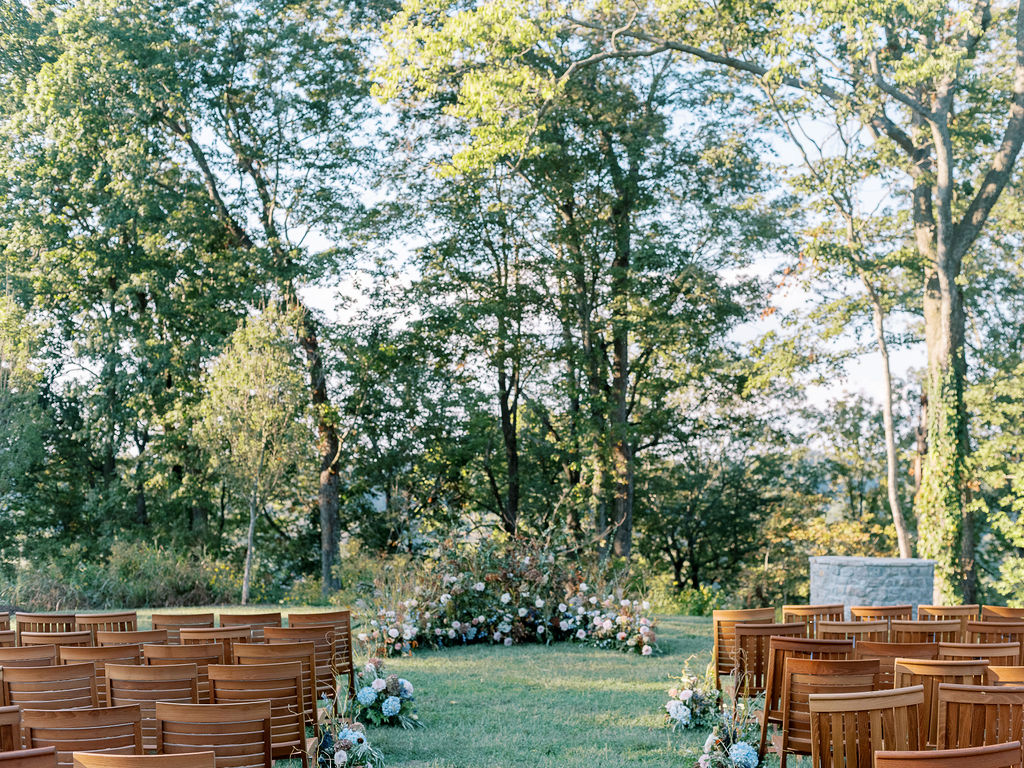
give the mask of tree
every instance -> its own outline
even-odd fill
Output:
[[[272,507],[294,494],[294,476],[308,466],[311,428],[309,406],[300,372],[299,356],[292,332],[296,320],[279,311],[272,305],[259,315],[243,321],[232,335],[225,350],[218,356],[205,379],[205,394],[199,406],[195,435],[199,443],[209,454],[232,499],[242,499],[248,511],[241,604],[249,602],[257,522],[260,517],[273,521]]]

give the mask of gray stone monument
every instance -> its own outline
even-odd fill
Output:
[[[836,556],[810,557],[810,604],[843,604],[849,620],[849,607],[853,605],[890,605],[913,604],[915,612],[919,604],[931,604],[933,598],[934,560]]]

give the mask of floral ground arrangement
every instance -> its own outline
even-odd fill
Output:
[[[367,653],[378,656],[405,655],[417,648],[447,648],[473,644],[511,645],[568,641],[652,657],[658,650],[656,623],[650,612],[650,604],[624,582],[584,567],[528,542],[447,548],[430,570],[375,585],[375,595],[360,605],[364,626],[356,638]]]

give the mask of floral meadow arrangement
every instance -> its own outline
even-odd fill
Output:
[[[422,725],[414,706],[414,688],[410,682],[386,671],[384,661],[378,658],[371,658],[359,674],[356,681],[357,693],[351,704],[353,715],[358,722],[379,726],[400,726],[404,728],[414,728]]]
[[[728,695],[717,709],[715,721],[697,760],[696,768],[759,768],[760,758],[756,746],[761,732],[755,715],[763,708],[763,696],[753,697],[743,697]]]
[[[576,642],[650,657],[657,651],[656,628],[649,602],[628,593],[622,578],[603,578],[593,573],[588,577],[578,563],[533,541],[515,540],[506,542],[488,541],[470,545],[446,542],[431,567],[412,576],[404,594],[398,595],[392,583],[376,588],[374,598],[361,601],[365,629],[356,638],[371,655],[383,657],[407,653],[420,646],[439,648],[480,643],[508,646],[524,643]]]
[[[382,753],[371,746],[367,738],[364,726],[360,723],[339,718],[335,715],[330,715],[321,725],[321,735],[317,745],[316,768],[385,768],[385,762]],[[333,712],[333,706],[326,711]]]
[[[709,664],[703,673],[698,675],[689,671],[692,657],[685,662],[682,676],[673,679],[677,682],[668,690],[669,700],[665,706],[669,725],[675,729],[702,729],[715,727],[721,717],[722,701],[722,694],[715,685],[714,666]]]

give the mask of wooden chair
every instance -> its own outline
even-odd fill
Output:
[[[90,632],[92,636],[91,645],[98,645],[97,638],[97,631],[137,631],[137,613],[131,610],[131,612],[87,614],[76,614],[75,618],[76,624],[76,629]]]
[[[0,647],[13,647],[17,645],[17,634],[15,630],[0,630]]]
[[[281,628],[268,627],[264,629],[267,644],[303,642],[313,642],[315,647],[316,669],[316,695],[318,699],[325,697],[331,700],[337,700],[336,681],[332,667],[335,633],[332,625],[311,625],[304,626]]]
[[[134,704],[140,706],[143,744],[146,750],[156,750],[156,730],[155,711],[156,701],[162,701],[193,704],[199,704],[198,668],[195,663],[149,666],[121,665],[110,664],[107,669],[107,696],[111,706]]]
[[[992,620],[996,621],[1024,621],[1024,608],[1012,608],[1003,606],[987,605],[981,606],[980,619],[984,621]]]
[[[892,687],[894,679],[894,666],[897,658],[933,660],[937,658],[938,645],[934,643],[889,643],[865,641],[856,645],[854,655],[858,659],[878,659],[880,662],[879,687]]]
[[[16,612],[15,616],[18,645],[22,645],[21,636],[23,632],[71,632],[76,630],[75,614],[59,613],[48,614],[44,613],[34,613]]]
[[[218,643],[187,645],[143,645],[143,652],[144,662],[148,665],[154,666],[161,665],[176,665],[192,663],[196,664],[197,668],[198,704],[209,704],[209,687],[207,667],[211,664],[223,664],[225,661],[223,644]]]
[[[214,613],[197,613],[195,614],[152,614],[152,629],[158,630],[163,629],[167,630],[167,642],[174,644],[180,643],[179,631],[181,627],[198,628],[214,628]]]
[[[972,659],[987,659],[990,665],[1013,665],[1019,657],[1020,651],[1020,644],[1016,643],[939,643],[938,660]]]
[[[272,758],[277,759],[301,759],[303,768],[309,767],[308,753],[313,745],[307,743],[305,732],[306,724],[301,664],[298,660],[275,664],[245,665],[211,665],[209,669],[211,698],[211,705],[266,701],[271,701],[271,726]]]
[[[918,605],[918,619],[923,620],[960,620],[962,632],[959,642],[965,642],[967,638],[966,631],[966,622],[978,619],[980,607],[977,603],[959,606]]]
[[[759,608],[742,610],[713,610],[713,654],[712,658],[715,669],[715,684],[721,690],[721,677],[730,675],[735,667],[734,653],[735,649],[735,625],[739,623],[775,623],[775,612],[773,608]]]
[[[224,661],[230,661],[233,657],[232,647],[235,642],[252,642],[252,629],[245,625],[225,628],[205,628],[183,627],[179,629],[179,634],[182,645],[209,644],[218,643],[224,647]]]
[[[131,645],[156,644],[166,644],[168,639],[168,630],[162,629],[157,630],[115,631],[97,630],[96,635],[97,645],[102,646]]]
[[[11,630],[11,616],[9,612],[0,613],[0,631],[7,630]]]
[[[282,627],[282,612],[268,612],[266,613],[242,614],[220,614],[220,626],[224,628],[240,626],[250,626],[252,633],[253,642],[264,642],[264,627]]]
[[[1002,621],[989,620],[976,622],[970,620],[966,626],[968,641],[976,643],[1020,643],[1024,649],[1024,622],[1006,620]],[[1018,657],[1017,665],[1024,665],[1024,658]]]
[[[790,638],[778,637],[769,639],[769,659],[765,690],[765,698],[764,709],[759,718],[761,726],[759,745],[759,756],[763,758],[767,749],[767,729],[769,723],[782,724],[781,700],[783,680],[786,660],[790,658],[829,660],[846,660],[853,654],[854,642],[849,640],[823,640],[804,638]]]
[[[949,750],[903,751],[879,751],[875,753],[875,768],[1021,768],[1021,746],[1020,741],[989,746]]]
[[[874,752],[882,750],[915,750],[920,748],[919,709],[923,703],[923,686],[914,687],[864,693],[810,694],[809,699],[812,763],[813,768],[871,768]]]
[[[60,664],[85,663],[90,663],[94,664],[99,702],[99,706],[107,706],[106,693],[105,670],[106,664],[141,664],[141,646],[133,645],[102,647],[82,646],[62,647],[58,650]]]
[[[355,696],[355,670],[353,658],[353,650],[351,626],[351,610],[337,610],[317,613],[288,613],[288,625],[295,628],[326,623],[332,624],[335,628],[334,647],[334,670],[336,675],[340,677],[347,676],[349,681],[349,696]]]
[[[6,751],[0,752],[0,767],[5,768],[56,768],[57,764],[56,751],[54,747],[42,747],[33,749],[17,749],[13,751]]]
[[[803,622],[806,627],[806,637],[811,638],[817,637],[817,621],[843,621],[845,617],[845,609],[843,604],[830,604],[828,605],[784,605],[782,609],[782,619],[783,623]]]
[[[913,605],[905,605],[867,606],[850,606],[850,614],[852,621],[874,621],[881,620],[890,621],[894,619],[905,620],[913,620]]]
[[[262,644],[235,643],[233,663],[237,665],[256,664],[274,664],[291,661],[298,661],[301,665],[304,707],[308,724],[316,725],[318,721],[317,700],[315,693],[315,679],[316,667],[315,646],[313,642]]]
[[[822,693],[856,693],[872,691],[879,666],[877,660],[858,661],[854,660],[815,660],[788,658],[785,663],[782,700],[782,724],[772,741],[774,750],[779,754],[782,768],[787,765],[787,756],[791,754],[811,755],[810,714],[808,704],[808,695]]]
[[[734,628],[735,657],[735,666],[732,676],[737,695],[748,696],[755,696],[764,692],[766,684],[771,637],[789,637],[806,638],[806,626],[802,621],[786,624],[736,624]]]
[[[889,624],[885,621],[827,621],[823,620],[818,622],[817,627],[818,634],[820,639],[848,639],[858,643],[862,641],[887,642],[889,635]]]
[[[938,726],[937,731],[937,748],[942,749],[973,747],[997,744],[1013,740],[1021,740],[1024,735],[1024,687],[997,687],[970,685],[940,684],[937,693]]]
[[[894,620],[890,624],[890,641],[898,643],[954,643],[959,642],[963,635],[961,622],[957,620]]]
[[[924,746],[932,748],[937,744],[938,716],[938,686],[943,683],[966,685],[981,685],[984,681],[988,661],[968,660],[951,661],[909,659],[901,658],[896,660],[894,671],[894,686],[898,688],[922,684],[924,691],[924,703],[919,709],[921,738]]]
[[[3,668],[0,683],[3,694],[3,700],[6,704],[19,706],[23,709],[68,709],[98,707],[95,667],[92,663],[76,664],[35,667],[19,667]]]
[[[0,647],[0,667],[6,668],[11,667],[16,667],[56,665],[58,656],[56,646],[52,645],[45,646],[15,647]]]
[[[215,754],[211,751],[204,751],[166,755],[114,755],[80,752],[73,753],[73,762],[74,768],[215,768]]]
[[[41,645],[68,646],[87,646],[92,645],[92,634],[87,631],[72,631],[70,632],[22,632],[19,637],[19,643],[23,646]]]
[[[986,674],[986,685],[991,686],[1024,686],[1024,666],[999,666],[990,664]]]
[[[71,768],[73,762],[72,753],[77,751],[98,752],[109,754],[142,754],[142,748],[139,707],[132,705],[102,708],[71,710],[42,710],[26,709],[22,711],[22,720],[25,746],[29,748],[52,746],[56,748],[58,767]]]
[[[20,749],[22,745],[20,707],[13,705],[0,707],[0,751],[10,751]]]
[[[160,702],[156,704],[157,751],[163,755],[208,750],[215,752],[217,768],[272,768],[271,705],[269,701],[248,703],[209,705],[195,705]]]

